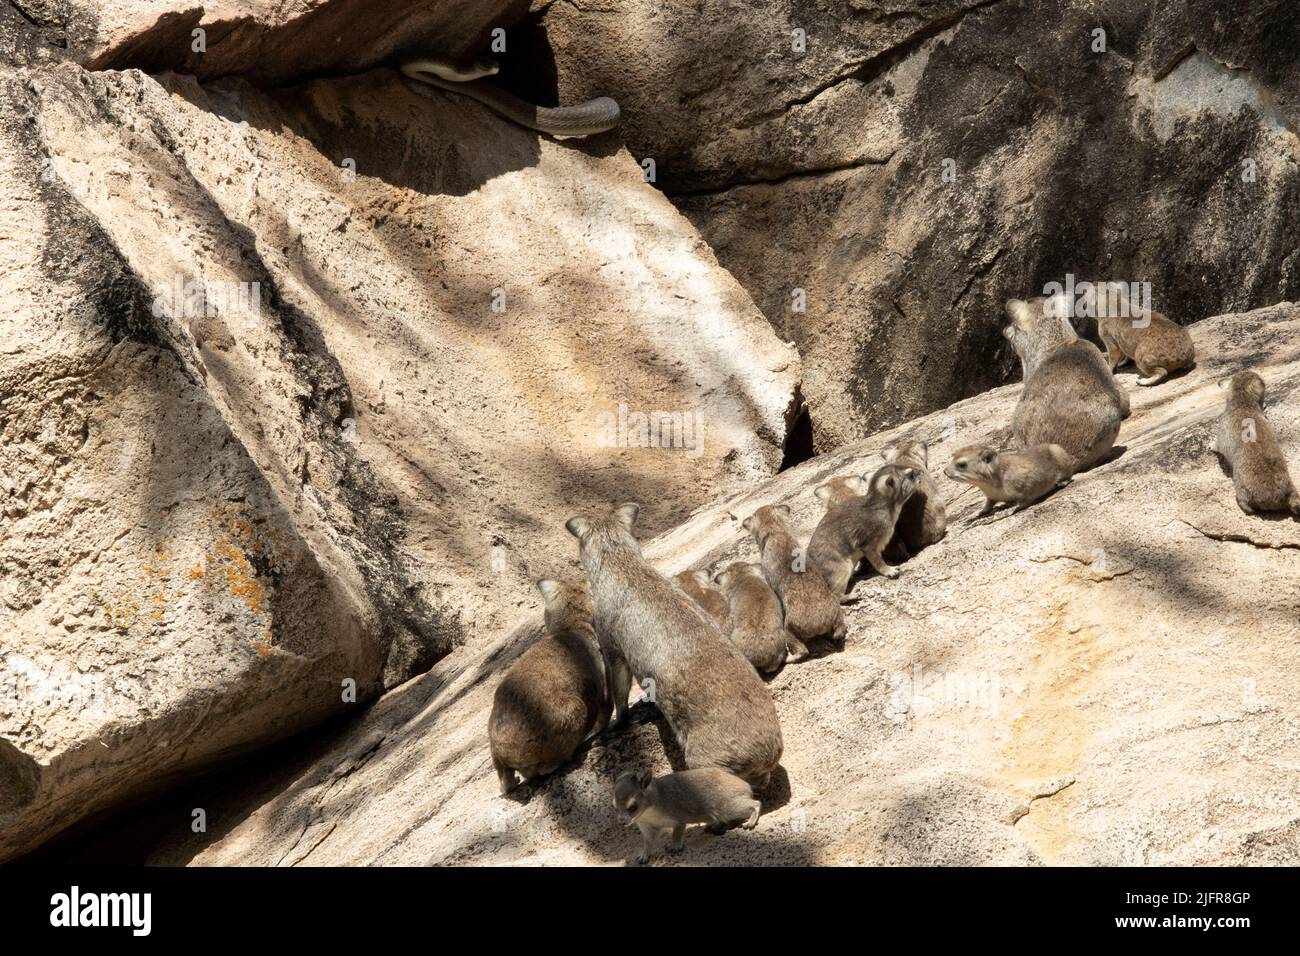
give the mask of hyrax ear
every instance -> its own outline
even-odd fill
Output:
[[[882,459],[887,463],[891,463],[898,457],[898,448],[893,444],[882,449],[881,454]]]
[[[916,444],[916,449],[922,464],[928,466],[928,446],[926,442],[922,441],[918,441]]]
[[[1005,313],[1015,326],[1028,329],[1030,321],[1030,311],[1027,301],[1012,298],[1005,303]],[[1003,334],[1008,334],[1005,329]]]
[[[548,606],[552,604],[559,594],[561,587],[560,582],[554,579],[541,579],[535,583],[544,600]]]
[[[581,541],[589,532],[591,528],[591,523],[589,519],[581,515],[576,515],[567,520],[565,527],[572,535]]]
[[[632,502],[619,505],[614,511],[614,515],[616,519],[627,531],[631,531],[638,516],[640,508],[639,504]]]
[[[991,448],[986,448],[981,451],[980,456],[981,461],[987,464],[991,463],[997,458],[997,452]]]
[[[791,511],[790,506],[783,504],[773,506],[773,511],[782,516],[787,518],[791,516]]]
[[[819,500],[824,500],[828,498],[830,494],[830,489],[827,483],[816,487],[814,491],[815,497]]]
[[[746,517],[742,523],[742,527],[746,532],[754,533],[756,525],[756,521],[755,516]]]
[[[638,777],[638,784],[642,790],[647,789],[653,779],[652,774],[648,771],[642,771]]]

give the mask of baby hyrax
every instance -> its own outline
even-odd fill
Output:
[[[761,808],[760,802],[754,798],[749,784],[729,772],[716,768],[703,768],[671,773],[654,780],[650,773],[625,773],[617,779],[614,790],[614,804],[628,825],[636,824],[642,834],[643,846],[638,862],[648,862],[658,834],[671,828],[674,850],[683,849],[686,825],[698,823],[719,829],[738,825],[750,830],[757,825]]]
[[[760,508],[743,522],[743,527],[753,535],[758,548],[764,578],[781,601],[788,638],[788,647],[791,659],[802,659],[808,656],[807,642],[826,636],[839,645],[845,640],[846,628],[842,608],[816,569],[806,569],[807,553],[799,547],[788,526],[790,511],[787,505],[767,505]]]
[[[579,540],[579,554],[591,586],[596,634],[620,651],[633,673],[653,690],[654,700],[681,745],[688,768],[723,767],[762,790],[781,757],[783,744],[777,713],[768,689],[745,658],[698,606],[684,599],[681,590],[646,562],[631,532],[640,507],[629,502],[601,515],[576,515],[565,526]]]
[[[1018,511],[1039,500],[1055,489],[1069,483],[1073,474],[1073,461],[1060,445],[1049,444],[1032,446],[1021,451],[998,451],[988,446],[972,445],[959,449],[944,473],[953,480],[973,485],[983,492],[987,500],[979,515],[989,514],[1000,501],[1014,503]]]
[[[784,626],[780,600],[765,580],[759,565],[745,562],[734,562],[718,574],[716,579],[729,605],[729,626],[726,630],[731,640],[760,673],[773,673],[786,661],[789,638]]]
[[[730,612],[727,599],[713,584],[707,571],[701,570],[681,572],[673,579],[683,591],[715,621],[725,636],[730,630],[729,620]]]
[[[904,502],[890,546],[900,546],[905,558],[914,555],[924,548],[941,540],[946,533],[947,515],[937,487],[928,469],[928,447],[924,441],[902,441],[883,449],[882,456],[887,463],[916,469],[920,476],[915,492]]]
[[[1127,393],[1118,385],[1104,357],[1094,344],[1077,337],[1070,323],[1071,298],[1063,294],[1049,299],[1009,300],[1005,306],[1012,323],[1003,330],[1022,362],[1024,385],[1011,424],[1016,444],[1021,448],[1052,443],[1060,445],[1077,462],[1077,471],[1090,468],[1108,457],[1118,435],[1121,421],[1129,416],[1130,408]]]
[[[867,494],[869,487],[868,479],[854,475],[835,477],[818,486],[814,490],[815,497],[822,501],[828,508],[851,498]]]
[[[899,570],[885,562],[882,553],[891,540],[903,505],[915,491],[920,480],[920,471],[915,468],[886,464],[871,477],[868,494],[845,501],[828,509],[815,530],[809,544],[808,561],[821,575],[831,593],[841,600],[847,596],[856,564],[863,558],[880,574],[892,578],[898,577]]]
[[[1082,293],[1083,306],[1096,318],[1099,335],[1106,349],[1112,371],[1131,359],[1139,371],[1138,385],[1143,386],[1157,385],[1170,374],[1193,366],[1195,359],[1194,343],[1188,331],[1162,314],[1147,307],[1144,314],[1128,300],[1123,283],[1105,283],[1091,286]]]
[[[545,602],[545,634],[519,657],[496,688],[488,729],[490,750],[503,795],[518,784],[518,774],[528,780],[551,772],[568,761],[585,738],[604,729],[611,714],[605,664],[593,629],[591,599],[585,581],[559,581],[547,579],[537,582]]]
[[[1238,504],[1244,513],[1287,511],[1300,518],[1300,496],[1291,480],[1286,461],[1272,429],[1264,415],[1265,383],[1259,375],[1251,370],[1235,374],[1228,384],[1225,410],[1219,421],[1215,450],[1226,462],[1231,472]]]

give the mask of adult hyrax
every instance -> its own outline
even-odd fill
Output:
[[[1244,513],[1288,511],[1300,518],[1300,498],[1290,477],[1286,461],[1272,429],[1264,416],[1265,382],[1253,370],[1236,373],[1227,384],[1227,395],[1224,412],[1219,421],[1215,450],[1225,461],[1231,472],[1238,504]]]
[[[1029,447],[1021,451],[998,451],[988,446],[972,445],[959,449],[944,473],[955,481],[970,484],[980,489],[987,499],[980,515],[989,514],[999,502],[1013,503],[1018,511],[1039,500],[1055,489],[1069,483],[1073,474],[1073,461],[1060,445],[1050,444]]]
[[[704,768],[675,772],[653,780],[650,773],[624,773],[615,783],[614,804],[628,825],[636,824],[641,833],[643,845],[638,863],[648,862],[658,835],[665,830],[672,830],[673,849],[682,850],[687,825],[700,822],[718,830],[739,825],[750,830],[757,825],[762,804],[754,798],[749,784],[727,771],[715,768]]]
[[[596,632],[620,650],[634,674],[644,682],[652,681],[654,699],[681,745],[688,768],[722,767],[763,790],[782,753],[782,737],[773,699],[752,666],[698,606],[682,599],[682,592],[644,560],[632,530],[640,506],[623,504],[606,515],[570,517],[565,527],[579,540],[581,561],[590,581]]]
[[[673,578],[675,583],[714,620],[724,635],[728,633],[730,627],[729,623],[730,611],[727,599],[713,584],[707,571],[701,570],[681,572]]]
[[[832,594],[843,600],[849,592],[854,569],[863,557],[879,574],[892,578],[898,577],[899,570],[884,561],[882,553],[891,540],[903,505],[916,490],[920,477],[918,469],[889,464],[880,469],[870,478],[868,494],[843,502],[828,509],[813,533],[808,550],[808,562],[820,573]]]
[[[1103,343],[1112,372],[1127,361],[1132,360],[1139,371],[1138,386],[1157,385],[1171,373],[1192,367],[1195,362],[1195,349],[1190,333],[1183,327],[1160,313],[1147,307],[1144,312],[1129,301],[1122,283],[1103,283],[1088,287],[1082,295],[1084,307],[1097,321],[1098,333]]]
[[[946,532],[947,519],[946,510],[936,485],[928,469],[928,446],[923,441],[900,441],[882,450],[882,457],[887,463],[915,469],[919,475],[917,488],[902,506],[890,547],[899,549],[905,558],[942,539]]]
[[[1076,335],[1069,321],[1070,298],[1062,294],[1050,299],[1039,297],[1026,301],[1011,299],[1005,306],[1012,323],[1003,330],[1022,362],[1024,386],[1012,420],[1012,433],[1019,447],[1058,443],[1076,461],[1078,470],[1088,469],[1107,458],[1118,435],[1121,421],[1130,414],[1128,395],[1119,386],[1099,349]]]
[[[824,502],[825,506],[829,507],[854,497],[865,495],[869,488],[868,480],[860,476],[854,475],[835,477],[820,485],[814,489],[814,496]]]
[[[787,525],[791,510],[785,505],[767,505],[760,508],[743,522],[743,527],[753,535],[758,548],[764,578],[782,602],[790,658],[801,659],[808,657],[807,642],[825,637],[838,644],[844,643],[846,628],[842,608],[817,570],[807,568],[807,554],[798,544]]]
[[[789,637],[785,629],[780,599],[767,583],[759,565],[745,562],[734,562],[718,574],[716,579],[729,605],[729,625],[727,632],[731,640],[759,673],[773,673],[786,661]]]
[[[519,657],[496,688],[488,729],[490,751],[503,795],[519,783],[518,776],[530,779],[553,771],[570,759],[580,744],[589,736],[604,729],[610,718],[610,701],[605,663],[593,629],[591,600],[586,581],[559,581],[547,579],[537,582],[545,602],[545,634]]]

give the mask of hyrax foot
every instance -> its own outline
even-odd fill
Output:
[[[1139,386],[1151,386],[1159,383],[1168,377],[1168,373],[1166,369],[1158,367],[1152,370],[1149,376],[1137,378],[1137,382]]]
[[[1241,510],[1247,515],[1253,516],[1256,512],[1254,508],[1244,496],[1238,495],[1237,498],[1237,502]]]
[[[787,637],[787,661],[794,663],[805,661],[810,656],[810,652],[807,646],[801,640],[791,635]]]
[[[500,791],[502,795],[508,794],[519,782],[518,774],[512,769],[503,769],[498,772]]]
[[[754,800],[749,817],[740,825],[745,829],[754,829],[757,825],[759,820],[761,809],[761,803]]]

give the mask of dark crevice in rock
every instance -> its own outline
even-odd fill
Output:
[[[796,410],[793,419],[788,427],[784,444],[784,452],[779,471],[784,471],[810,460],[814,455],[814,428],[809,408],[800,395],[796,393],[794,406]]]
[[[872,158],[814,169],[798,169],[767,177],[762,176],[728,182],[722,186],[664,192],[671,199],[679,199],[718,195],[734,189],[750,186],[777,186],[799,179],[820,177],[867,167],[888,165],[897,153],[891,152],[888,156],[881,158]]]

